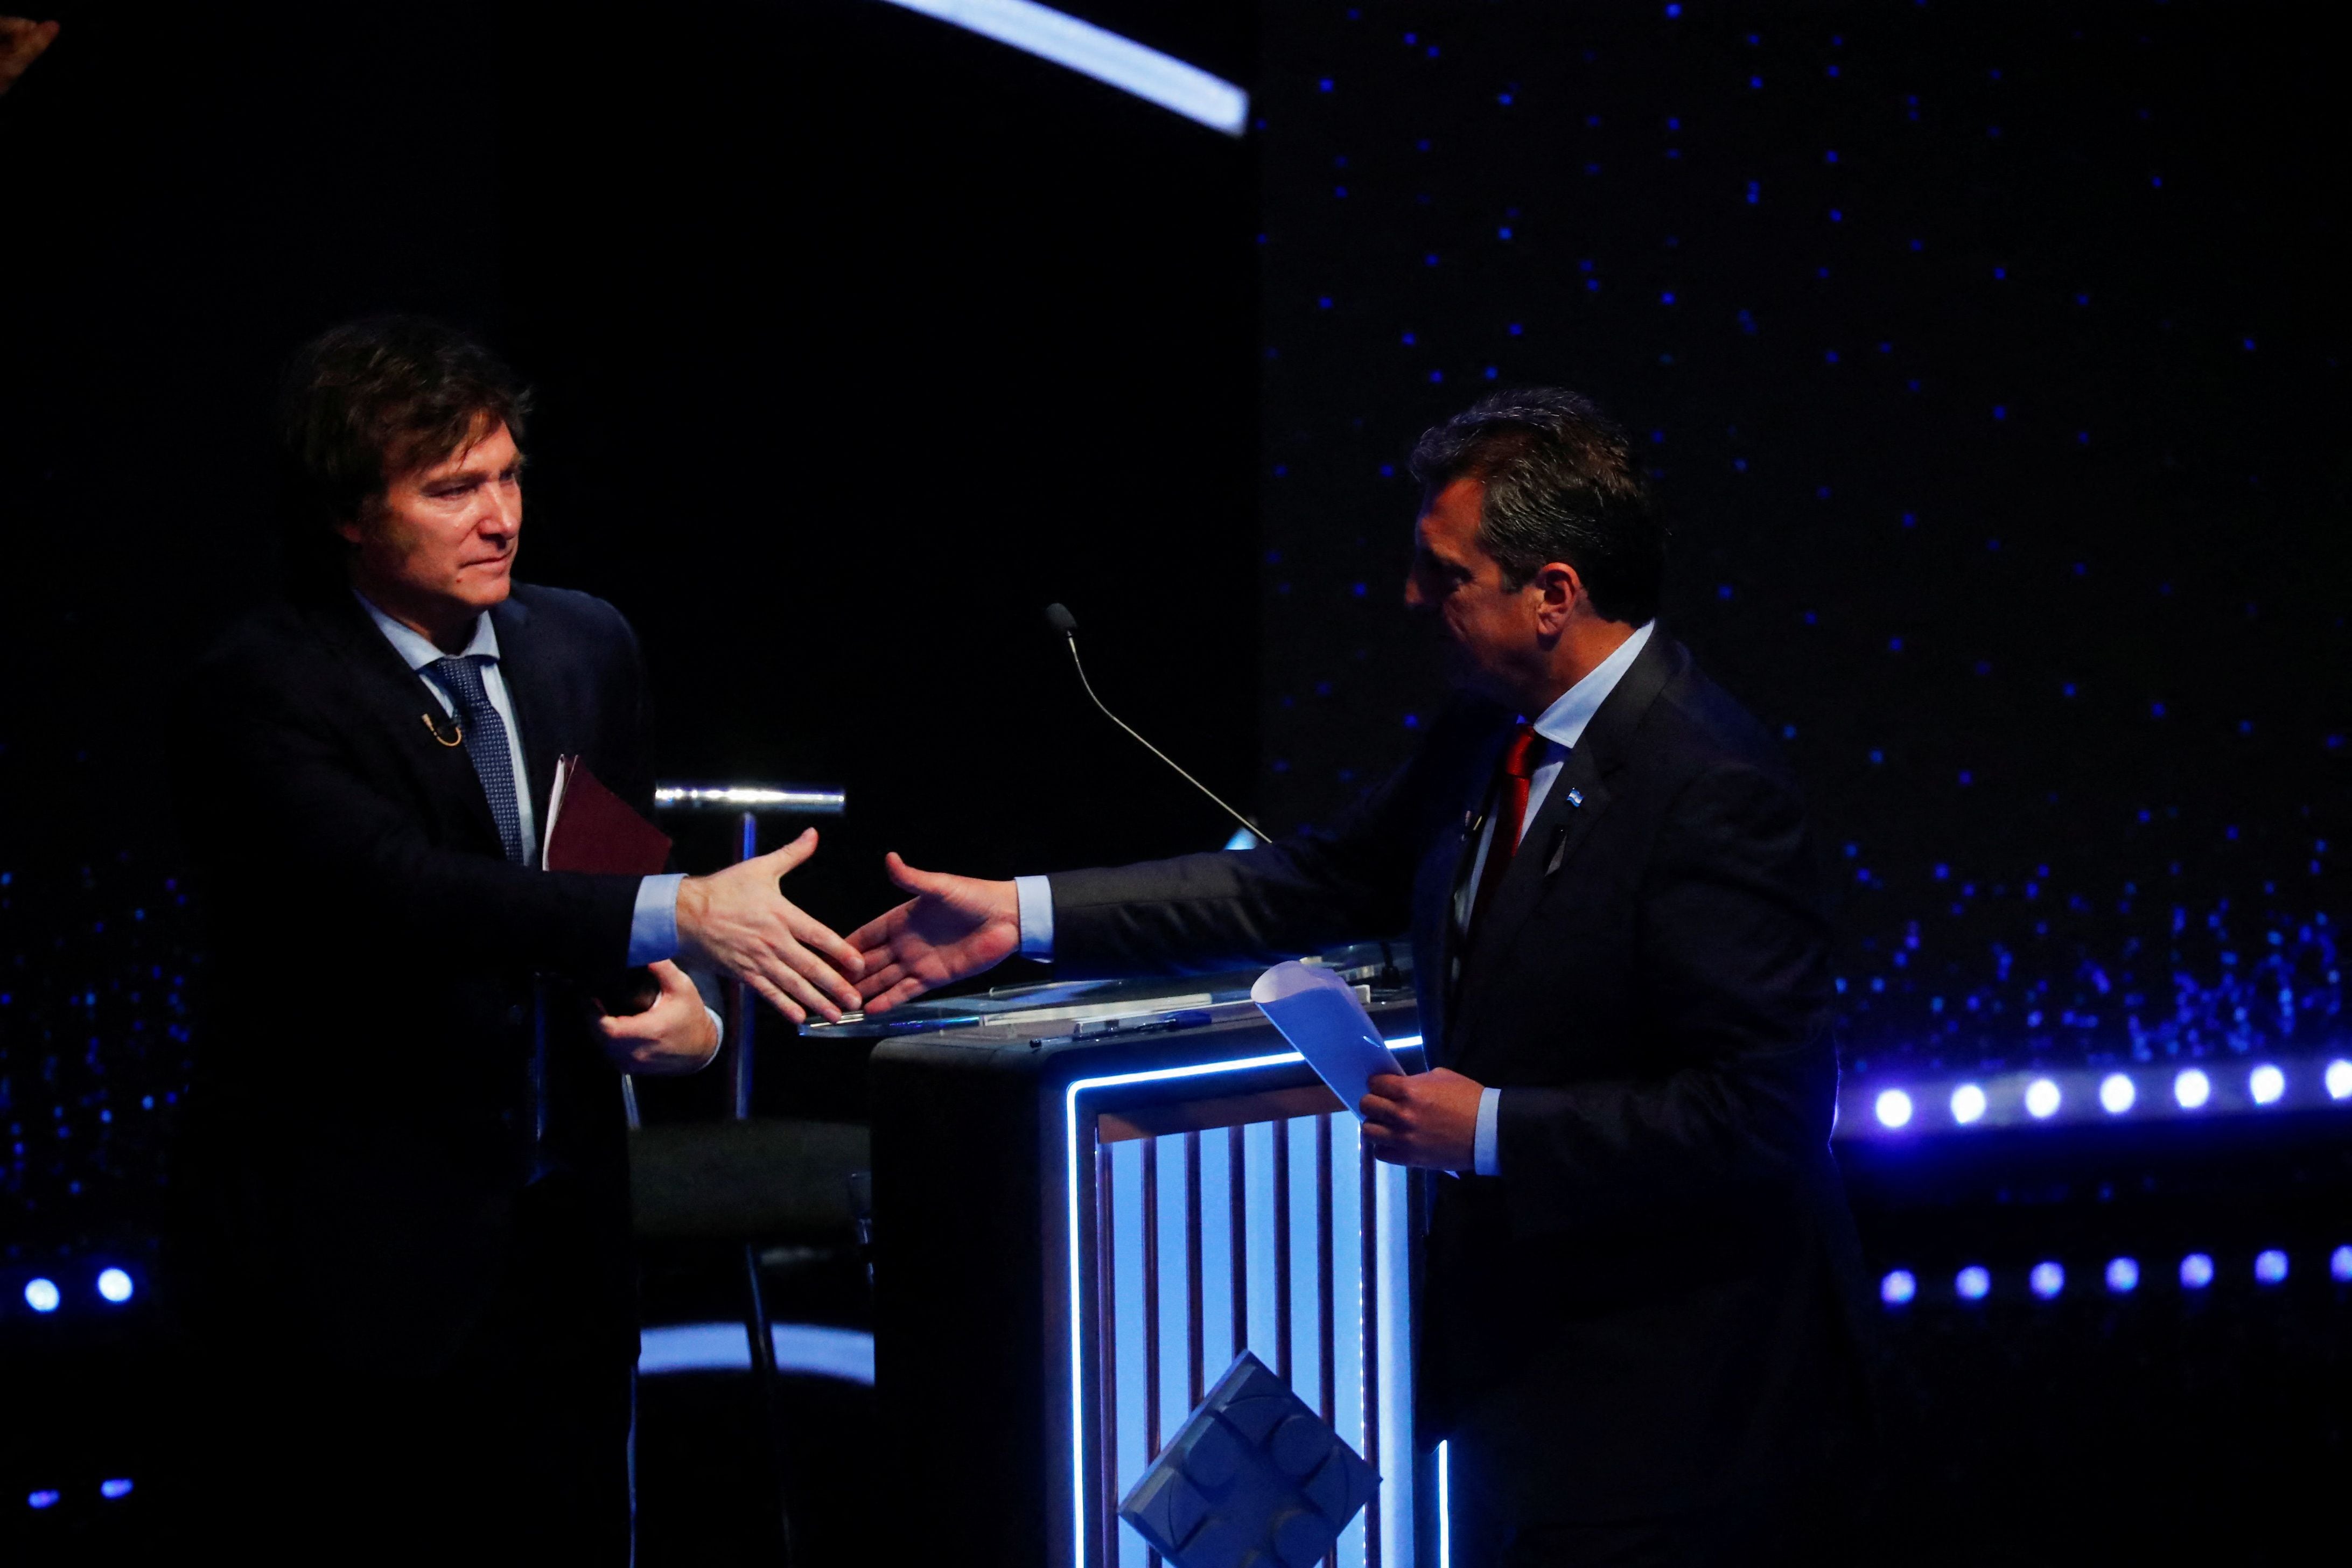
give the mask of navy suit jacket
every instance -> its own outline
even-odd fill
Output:
[[[1433,1179],[1421,1306],[1416,1418],[1425,1442],[1468,1429],[1513,1457],[1554,1517],[1606,1519],[1699,1507],[1829,1464],[1866,1418],[1859,1337],[1859,1256],[1829,1143],[1836,1085],[1826,926],[1799,792],[1775,742],[1669,638],[1655,635],[1593,717],[1526,835],[1478,928],[1465,940],[1452,913],[1513,715],[1466,699],[1444,715],[1417,755],[1334,828],[1267,847],[1053,877],[1056,970],[1075,974],[1224,966],[1410,929],[1423,1030],[1433,1061],[1501,1089],[1497,1176]]]
[[[514,1204],[536,1165],[552,1164],[593,1218],[564,1286],[624,1332],[634,1323],[622,1091],[590,1023],[584,991],[625,968],[638,879],[543,871],[509,864],[467,751],[440,743],[426,720],[441,708],[347,592],[310,604],[271,605],[238,624],[198,663],[184,693],[171,759],[180,817],[213,937],[194,1076],[179,1146],[179,1275],[201,1308],[239,1300],[272,1331],[351,1364],[426,1372],[446,1363],[515,1267]],[[646,680],[633,632],[614,608],[584,594],[519,584],[492,614],[540,823],[559,753],[577,753],[618,795],[650,814],[653,783]],[[544,986],[549,1036],[545,1147],[537,1147],[531,1078],[535,986]]]

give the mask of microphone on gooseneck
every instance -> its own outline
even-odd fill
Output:
[[[1095,692],[1086,674],[1076,646],[1076,618],[1064,605],[1055,602],[1045,606],[1045,617],[1054,629],[1065,636],[1085,693],[1105,715],[1262,842],[1272,842],[1269,835],[1213,792],[1139,732],[1109,710]]]

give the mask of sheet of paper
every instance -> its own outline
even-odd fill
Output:
[[[1402,1074],[1404,1070],[1356,997],[1353,988],[1328,970],[1293,961],[1276,965],[1263,973],[1252,987],[1251,997],[1288,1042],[1302,1055],[1350,1111],[1361,1120],[1358,1106],[1368,1092],[1369,1079],[1380,1073]]]

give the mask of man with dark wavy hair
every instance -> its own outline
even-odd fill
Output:
[[[1829,1143],[1835,1092],[1827,934],[1801,800],[1777,745],[1657,625],[1667,533],[1623,435],[1577,394],[1540,388],[1493,395],[1423,436],[1412,458],[1423,488],[1405,603],[1441,618],[1468,688],[1410,761],[1327,833],[1304,833],[1256,848],[992,883],[888,865],[911,899],[856,931],[869,1014],[1023,952],[1074,978],[1265,962],[1409,929],[1430,1072],[1372,1079],[1362,1131],[1380,1158],[1451,1174],[1432,1184],[1415,1394],[1422,1440],[1450,1439],[1454,1563],[1465,1565],[1816,1563],[1837,1550],[1865,1413],[1856,1323],[1859,1257]]]
[[[856,953],[782,897],[778,879],[814,852],[814,836],[710,878],[595,875],[540,866],[556,758],[576,754],[604,784],[649,815],[654,767],[647,681],[632,630],[613,606],[583,594],[516,583],[528,393],[494,355],[438,322],[394,317],[335,328],[296,357],[279,414],[297,592],[236,626],[194,669],[173,754],[178,803],[212,925],[215,963],[178,1172],[186,1202],[173,1258],[203,1363],[221,1372],[197,1459],[242,1560],[415,1560],[457,1543],[537,1562],[625,1563],[632,1545],[628,1448],[636,1340],[621,1074],[693,1071],[718,1049],[718,1022],[675,960],[689,958],[741,977],[794,1018],[856,1006]]]

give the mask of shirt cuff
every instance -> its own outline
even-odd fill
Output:
[[[710,1019],[718,1034],[719,1046],[723,1047],[726,1037],[725,1020],[717,1010],[710,1007],[706,1004],[705,1007],[706,1013]]]
[[[675,873],[646,877],[641,880],[635,903],[626,962],[628,968],[643,967],[656,961],[674,958],[677,952],[677,900],[685,875]]]
[[[1020,929],[1020,956],[1045,960],[1052,958],[1054,940],[1054,912],[1049,879],[1045,876],[1024,876],[1015,878]]]
[[[1487,1086],[1483,1089],[1476,1119],[1474,1143],[1474,1173],[1482,1176],[1499,1176],[1498,1132],[1500,1089]]]

